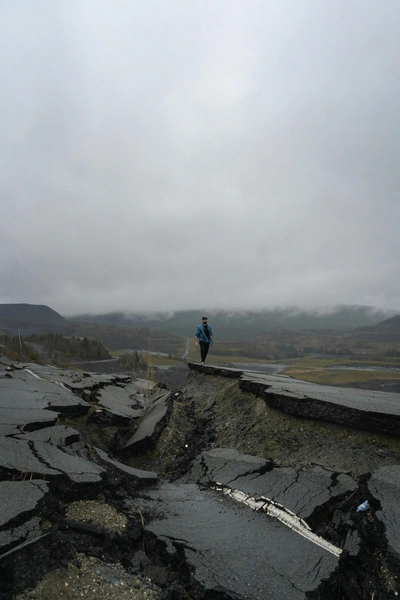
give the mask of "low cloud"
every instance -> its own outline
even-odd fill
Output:
[[[0,31],[5,51],[0,66],[3,92],[0,103],[4,125],[0,145],[2,171],[0,238],[0,302],[46,303],[64,315],[117,310],[168,311],[194,308],[249,309],[279,306],[331,306],[337,304],[360,304],[400,310],[399,267],[399,127],[397,62],[400,10],[397,0],[380,5],[370,0],[351,3],[284,0],[270,3],[260,1],[182,3],[63,1],[7,1],[0,7]]]

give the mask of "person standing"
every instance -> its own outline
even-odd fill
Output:
[[[201,364],[204,364],[209,350],[210,344],[214,343],[213,342],[212,335],[212,326],[208,325],[208,321],[207,317],[203,316],[202,319],[202,323],[198,325],[196,330],[195,337],[195,346],[200,345]]]

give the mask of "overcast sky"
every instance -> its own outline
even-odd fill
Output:
[[[343,303],[400,309],[400,0],[18,0],[0,0],[0,171],[0,302],[47,304],[65,316],[86,312],[236,308],[249,309],[285,306],[320,307]]]

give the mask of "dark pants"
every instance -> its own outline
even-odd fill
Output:
[[[201,362],[205,362],[205,360],[207,356],[209,350],[210,344],[204,341],[199,341],[201,358]]]

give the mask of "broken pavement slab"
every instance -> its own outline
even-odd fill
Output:
[[[0,436],[20,433],[22,431],[26,428],[31,429],[36,429],[40,427],[45,427],[56,423],[58,415],[53,411],[40,409],[35,407],[31,408],[25,404],[25,406],[19,409],[17,408],[5,408],[0,405],[0,431]],[[1,404],[1,388],[0,390],[0,403]]]
[[[39,441],[51,443],[64,448],[74,443],[80,442],[80,433],[76,430],[70,427],[63,425],[56,425],[52,427],[47,427],[29,432],[25,432],[22,434],[15,436],[15,439],[23,439],[33,441]]]
[[[149,412],[142,419],[138,421],[138,427],[134,434],[126,441],[123,448],[124,452],[141,451],[146,448],[150,448],[154,446],[167,422],[170,411],[172,407],[172,393],[169,391],[161,391],[152,400],[152,407]]]
[[[180,548],[194,576],[207,592],[226,593],[225,597],[235,597],[256,600],[263,598],[284,598],[288,600],[304,600],[306,593],[316,589],[324,578],[329,577],[338,564],[338,557],[298,535],[278,521],[252,510],[210,490],[200,490],[196,484],[165,484],[156,490],[150,490],[145,498],[140,499],[140,509],[157,517],[145,527],[166,543],[168,551],[173,554]],[[132,510],[137,510],[137,503],[132,506]]]
[[[0,510],[0,559],[7,552],[14,547],[24,542],[32,540],[44,535],[40,528],[40,520],[38,516],[34,517],[35,512],[39,512],[39,505],[49,491],[48,485],[46,481],[33,479],[24,481],[0,481],[0,495],[1,499]]]
[[[55,422],[60,413],[66,416],[86,414],[89,408],[89,404],[69,390],[61,387],[55,383],[37,378],[33,380],[30,374],[21,369],[13,372],[12,378],[0,379],[0,423],[9,425],[11,430],[17,430],[18,426],[36,428]]]
[[[142,388],[134,383],[126,386],[118,387],[114,385],[105,387],[97,392],[96,397],[98,407],[110,415],[119,417],[128,424],[131,419],[140,418],[143,414],[148,401],[143,395]]]
[[[304,524],[305,533],[300,535],[277,520],[257,512],[257,517],[252,514],[251,507],[227,499],[222,495],[203,488],[214,482],[239,490],[258,498],[266,496],[276,504],[280,504],[299,517],[298,521],[312,513],[316,507],[329,500],[330,496],[347,493],[356,489],[355,481],[346,476],[336,486],[332,486],[332,472],[319,468],[300,474],[291,469],[274,469],[269,460],[243,454],[227,447],[204,452],[197,457],[190,472],[175,484],[163,484],[160,489],[149,491],[149,498],[155,502],[150,509],[162,518],[151,522],[148,529],[167,541],[172,552],[172,546],[181,544],[187,560],[195,571],[195,576],[207,590],[225,589],[228,597],[231,592],[239,597],[254,598],[267,597],[304,598],[306,593],[316,589],[323,579],[328,578],[337,566],[341,551],[317,536]],[[221,567],[215,570],[215,563]],[[247,584],[252,581],[251,590]]]
[[[101,373],[89,373],[81,371],[77,369],[69,369],[61,368],[49,365],[42,365],[35,363],[23,364],[23,368],[29,371],[32,376],[55,383],[63,385],[74,391],[79,391],[87,389],[92,389],[97,386],[110,385],[117,383],[125,383],[131,381],[131,377],[122,375]]]
[[[101,484],[106,472],[104,464],[115,470],[117,463],[107,459],[106,453],[101,454],[103,467],[89,459],[89,454],[77,431],[71,428],[55,424],[59,416],[86,415],[89,410],[89,404],[63,384],[58,383],[64,379],[70,385],[72,376],[80,386],[82,394],[91,389],[86,387],[89,379],[97,392],[100,381],[107,385],[107,410],[117,419],[123,411],[129,423],[144,412],[128,408],[132,404],[143,404],[147,401],[143,397],[144,382],[140,381],[136,384],[130,383],[132,378],[119,378],[118,384],[113,384],[114,378],[109,376],[96,376],[94,382],[91,377],[51,367],[46,368],[39,365],[29,365],[30,369],[22,367],[14,369],[6,364],[6,369],[11,368],[11,378],[0,379],[0,472],[5,477],[28,479],[40,477],[69,479],[71,485],[79,484],[84,486]],[[166,397],[170,393],[163,391],[150,400],[155,401],[155,407],[143,425],[143,429],[153,436],[163,425],[167,407]],[[148,474],[126,467],[124,474],[125,481],[156,481],[157,475],[153,473]],[[123,464],[118,468],[123,471]]]
[[[119,461],[115,440],[115,426],[107,427],[91,420],[97,405],[103,389],[112,392],[105,395],[110,403],[107,409],[112,411],[113,396],[117,413],[123,403],[137,402],[131,383],[98,377],[96,381],[83,374],[76,376],[74,394],[90,399],[90,417],[83,415],[67,421],[72,427],[35,423],[33,431],[29,425],[4,432],[10,443],[22,443],[43,466],[58,467],[61,452],[93,463],[104,471],[99,480],[81,484],[64,475],[45,475],[49,491],[30,513],[25,512],[12,529],[6,524],[2,532],[9,536],[7,556],[0,561],[2,583],[7,579],[8,589],[14,591],[28,570],[36,572],[37,566],[48,569],[47,555],[40,554],[46,548],[59,549],[81,544],[90,553],[93,547],[100,555],[132,565],[130,553],[146,547],[148,572],[143,565],[142,577],[153,576],[155,564],[165,578],[183,575],[178,584],[193,597],[211,590],[215,597],[264,598],[305,598],[311,589],[316,598],[339,597],[344,574],[382,589],[384,583],[370,575],[370,563],[363,567],[366,545],[361,530],[348,542],[341,538],[345,550],[352,543],[353,562],[346,561],[345,552],[339,557],[293,531],[267,512],[254,510],[253,498],[274,494],[274,499],[306,520],[310,513],[315,523],[315,531],[331,526],[334,533],[333,510],[341,527],[347,517],[341,497],[350,494],[351,501],[355,483],[349,475],[329,468],[328,460],[317,468],[308,460],[306,469],[293,467],[288,460],[284,468],[267,459],[252,457],[234,450],[232,455],[204,450],[192,470],[190,480],[160,485],[156,473],[133,469]],[[230,395],[217,394],[217,389],[225,389],[225,382],[201,375],[190,377],[192,388],[181,394],[175,407],[182,418],[189,417],[194,436],[199,434],[196,407],[208,407],[206,428],[213,429],[216,410],[223,398],[228,405],[239,386],[233,381],[226,381]],[[71,529],[63,513],[65,506],[83,500],[109,504],[128,515],[132,537],[121,539],[121,547],[108,535],[103,539],[93,524],[83,522]],[[134,455],[131,462],[163,470],[163,461],[151,452],[141,458],[138,445],[126,450]],[[254,399],[247,393],[234,405],[237,417]],[[207,442],[191,455],[189,445],[181,447],[189,452],[188,466],[202,449],[211,447],[215,438],[205,438]],[[208,489],[210,482],[217,476],[229,483],[229,489]],[[169,418],[167,409],[166,420],[156,420],[153,443]],[[131,437],[140,419],[132,419],[124,431]],[[374,514],[359,515],[359,523],[368,527]],[[385,539],[379,538],[377,550],[387,556]],[[260,400],[254,403],[270,417],[272,412]],[[62,379],[62,373],[51,368],[54,379]],[[325,581],[335,593],[324,595]],[[3,469],[1,477],[10,479],[14,474]],[[161,396],[153,394],[144,399],[157,402]],[[322,521],[327,504],[330,510],[326,523]],[[259,435],[274,433],[266,427]],[[78,437],[77,426],[88,446]],[[361,491],[357,490],[353,499],[358,501]],[[373,561],[378,555],[371,552],[369,558]],[[21,473],[21,477],[30,478],[31,474]],[[384,530],[376,518],[377,528]],[[203,477],[200,487],[195,483]],[[132,549],[132,539],[138,546]]]
[[[395,465],[382,467],[373,474],[368,482],[368,488],[374,498],[378,499],[382,508],[376,512],[377,517],[384,523],[389,547],[394,552],[399,559],[400,557],[400,508],[399,504],[400,492],[400,466]]]
[[[15,439],[8,437],[2,437],[0,440],[0,474],[13,474],[14,477],[29,478],[33,476],[60,476],[61,474],[57,468],[52,468],[48,463],[42,462],[40,458],[33,450],[30,446],[27,440],[19,439]]]
[[[253,456],[240,453],[230,448],[217,448],[203,453],[196,458],[191,469],[187,475],[180,480],[186,483],[193,482],[208,486],[217,483],[256,497],[263,496],[287,508],[299,517],[304,519],[310,516],[317,507],[321,506],[333,498],[351,493],[357,489],[357,483],[349,475],[335,473],[331,470],[316,466],[299,472],[291,468],[273,467],[270,461]]]
[[[222,367],[189,363],[191,369],[211,375],[216,375],[224,377],[237,377],[239,381],[238,385],[241,390],[250,392],[264,400],[268,406],[299,417],[322,420],[345,425],[350,425],[365,430],[392,435],[400,436],[400,394],[394,393],[327,386],[296,380],[284,375],[272,375]]]
[[[22,434],[17,437],[0,437],[0,473],[12,473],[16,476],[27,478],[38,477],[49,477],[47,478],[66,476],[74,483],[87,483],[101,482],[101,475],[105,472],[102,468],[86,458],[68,451],[68,444],[63,443],[66,439],[63,428],[53,428],[49,431],[41,430],[40,434],[33,432],[26,435]]]
[[[152,484],[158,482],[158,474],[151,471],[147,471],[131,467],[109,457],[107,453],[98,448],[94,448],[95,453],[101,463],[106,465],[110,468],[114,469],[133,480],[142,484]]]
[[[29,480],[25,481],[0,481],[0,495],[1,499],[0,514],[0,529],[3,529],[6,524],[22,516],[27,513],[31,513],[37,506],[39,502],[45,495],[48,491],[48,485],[46,481],[42,480]]]

